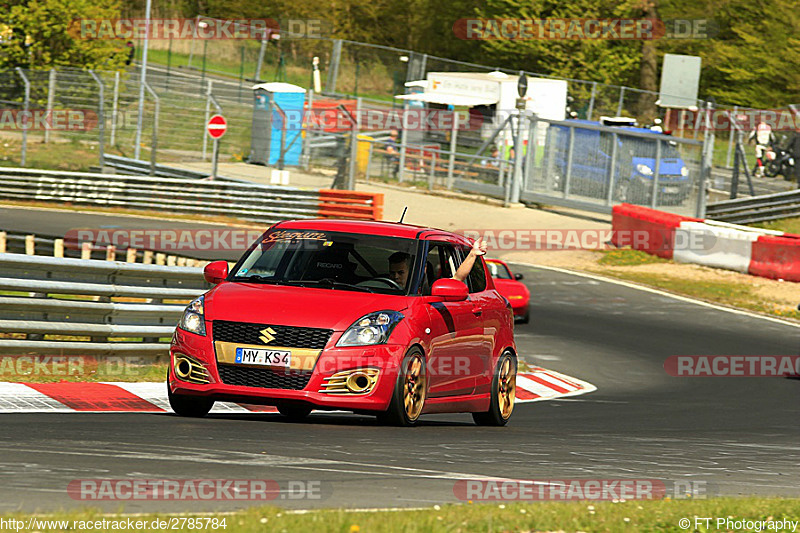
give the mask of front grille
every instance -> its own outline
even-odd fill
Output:
[[[213,336],[215,341],[219,341],[243,344],[259,345],[266,344],[260,339],[262,335],[261,331],[269,327],[275,332],[274,339],[267,344],[271,346],[314,349],[323,349],[334,331],[327,329],[287,326],[215,320],[213,324]]]
[[[256,368],[225,365],[220,364],[218,368],[222,382],[229,385],[275,389],[303,390],[310,379],[312,372],[289,371],[285,373],[266,368]]]

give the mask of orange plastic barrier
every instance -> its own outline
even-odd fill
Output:
[[[372,193],[336,190],[319,190],[320,200],[318,213],[321,217],[342,218],[365,220],[383,220],[384,195],[380,193]]]

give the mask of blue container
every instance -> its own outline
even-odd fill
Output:
[[[254,86],[254,101],[251,143],[251,151],[249,162],[279,167],[299,165],[303,142],[302,129],[305,100],[305,89],[287,83],[273,82]]]

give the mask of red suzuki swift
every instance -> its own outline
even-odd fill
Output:
[[[375,415],[397,425],[414,425],[422,413],[470,412],[478,425],[505,425],[514,407],[517,361],[511,304],[496,291],[483,259],[479,257],[464,283],[452,278],[458,266],[467,256],[472,245],[464,237],[439,230],[395,223],[328,220],[282,222],[268,229],[229,272],[226,261],[207,264],[204,277],[216,286],[189,304],[173,336],[167,384],[171,406],[179,416],[205,416],[216,401],[274,405],[286,417],[300,419],[315,409],[344,410]]]

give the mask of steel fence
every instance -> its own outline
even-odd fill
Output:
[[[0,299],[0,352],[6,354],[122,355],[151,357],[166,356],[170,339],[186,303],[210,288],[199,268],[137,265],[122,262],[43,257],[14,254],[0,254],[0,289],[5,293]]]
[[[242,182],[125,175],[98,174],[0,167],[0,198],[18,200],[68,202],[75,204],[163,211],[167,212],[232,217],[264,224],[271,224],[287,219],[302,219],[315,218],[332,204],[340,203],[338,217],[377,220],[382,218],[383,194],[363,193],[356,206],[354,200],[337,200],[331,197],[326,190],[307,190]]]

